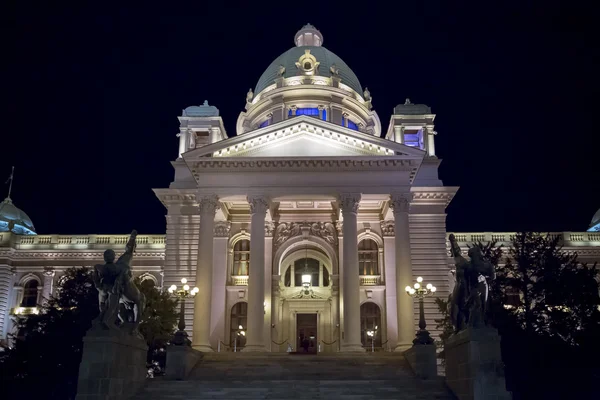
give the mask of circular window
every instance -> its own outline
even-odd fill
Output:
[[[304,65],[304,69],[308,70],[312,68],[312,66],[310,62],[305,62]]]

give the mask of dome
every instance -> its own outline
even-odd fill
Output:
[[[600,208],[594,215],[588,229],[589,232],[600,232]]]
[[[394,109],[394,115],[420,115],[431,114],[431,108],[424,104],[415,104],[411,103],[410,99],[407,98],[404,104],[397,105]]]
[[[31,220],[27,214],[15,206],[10,198],[6,198],[0,205],[0,232],[12,232],[16,234],[27,235],[35,234],[35,229]]]
[[[190,106],[183,110],[182,115],[184,117],[208,117],[219,116],[219,110],[214,106],[210,106],[206,99],[202,105],[198,106]]]
[[[317,75],[331,77],[330,67],[334,65],[338,71],[341,82],[350,87],[362,97],[363,91],[358,79],[354,73],[342,59],[332,52],[321,46],[323,40],[323,36],[314,26],[307,24],[301,30],[296,33],[295,38],[296,47],[292,48],[281,55],[273,61],[261,76],[254,90],[254,95],[258,94],[273,83],[280,75],[281,66],[285,68],[282,78],[288,78],[301,75],[296,65],[301,56],[305,55],[306,51],[309,50],[311,55],[314,56],[319,63]]]

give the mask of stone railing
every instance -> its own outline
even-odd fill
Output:
[[[21,236],[13,235],[12,244],[18,249],[87,249],[118,248],[124,246],[129,239],[129,235],[43,235]],[[164,249],[166,242],[166,235],[137,235],[137,244],[139,249]]]
[[[573,246],[587,246],[591,245],[600,246],[600,232],[552,232],[548,234],[552,237],[559,237],[562,245]],[[505,244],[511,243],[517,233],[511,232],[477,232],[475,233],[453,233],[459,243],[487,242],[494,241]],[[447,233],[447,240],[450,234],[451,233]]]
[[[232,285],[237,286],[247,286],[248,284],[248,275],[233,275],[231,276],[232,280]]]
[[[19,315],[24,316],[36,314],[36,315],[39,314],[40,310],[38,307],[26,307],[18,306],[20,307],[15,307],[10,310],[10,315]]]
[[[360,285],[363,286],[375,286],[380,284],[380,275],[360,275]]]

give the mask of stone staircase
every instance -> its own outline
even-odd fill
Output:
[[[330,400],[343,399],[353,400],[374,399],[395,399],[399,400],[420,399],[454,399],[441,378],[425,381],[416,379],[403,356],[390,353],[343,354],[342,353],[313,355],[278,353],[206,353],[201,361],[192,372],[187,381],[170,381],[158,378],[149,381],[145,388],[134,397],[135,400],[149,400],[244,399],[248,400],[261,399],[326,399]]]

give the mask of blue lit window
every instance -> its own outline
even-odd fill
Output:
[[[358,132],[358,127],[355,123],[348,119],[347,121],[348,123],[348,128],[350,129],[357,130]]]
[[[319,116],[319,112],[318,108],[298,108],[296,112],[296,115],[301,115],[316,116],[318,117]]]
[[[269,125],[269,119],[266,120],[259,125],[259,128],[261,128],[265,127]]]
[[[295,116],[306,115],[315,117],[319,118],[319,109],[317,108],[312,107],[310,108],[298,108],[297,107]],[[322,119],[326,121],[327,115],[326,110],[323,110],[323,115]],[[290,117],[294,116],[292,111],[291,108],[288,112],[288,117]]]
[[[404,144],[408,146],[413,147],[422,148],[421,138],[420,131],[407,131],[409,132],[405,132],[404,139]]]

